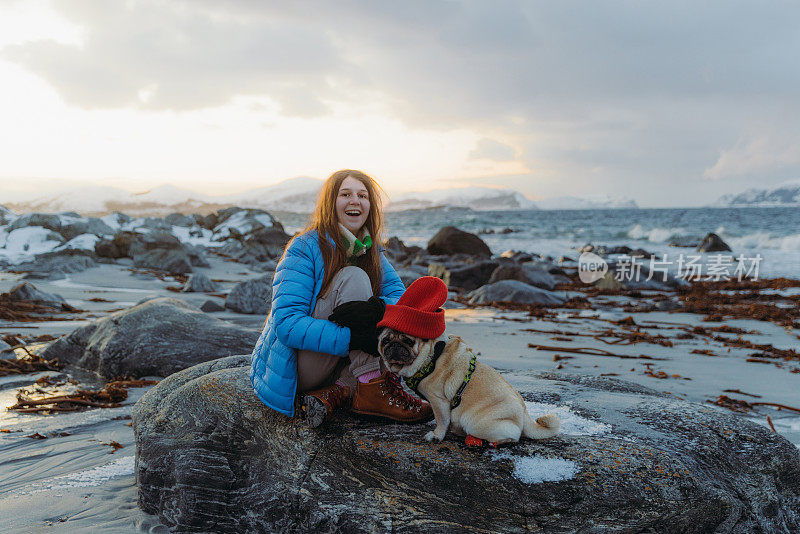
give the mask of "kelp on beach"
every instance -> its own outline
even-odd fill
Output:
[[[149,380],[135,380],[127,378],[109,382],[100,390],[89,390],[79,389],[72,393],[59,395],[46,395],[39,398],[33,398],[30,391],[24,389],[17,392],[17,403],[6,409],[20,413],[47,413],[80,411],[90,408],[116,408],[128,397],[127,389],[133,387],[142,387],[155,384],[159,381]],[[55,385],[63,385],[63,382]]]

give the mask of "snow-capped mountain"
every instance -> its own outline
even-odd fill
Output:
[[[761,207],[784,206],[800,206],[800,180],[785,182],[769,189],[762,189],[752,188],[738,194],[731,194],[723,195],[712,205],[718,207]]]
[[[225,204],[279,211],[285,211],[299,213],[309,213],[313,211],[319,191],[325,181],[318,179],[304,176],[285,180],[277,184],[249,190],[242,193],[217,198],[216,201],[225,203]]]
[[[479,187],[468,187],[436,190],[425,192],[414,192],[391,196],[391,201],[387,206],[388,211],[398,211],[412,209],[427,209],[437,207],[463,207],[475,210],[502,210],[525,209],[537,209],[536,205],[519,192],[508,189],[498,189]]]
[[[634,200],[628,198],[605,196],[592,196],[585,198],[571,197],[567,196],[547,198],[536,202],[537,206],[542,209],[548,210],[593,209],[616,209],[631,208],[635,209],[639,207]]]
[[[120,188],[104,186],[82,186],[52,191],[46,194],[32,193],[26,196],[16,194],[8,199],[0,198],[0,204],[19,214],[32,212],[51,213],[70,211],[89,216],[101,216],[114,212],[121,212],[134,216],[162,216],[173,212],[207,214],[229,206],[233,206],[299,213],[311,213],[324,180],[304,176],[285,180],[277,184],[248,190],[242,193],[219,196],[211,196],[171,185],[163,185],[146,191],[130,192]],[[467,208],[475,210],[570,209],[638,208],[633,200],[608,196],[583,198],[567,197],[550,198],[535,203],[516,190],[484,187],[464,187],[391,195],[386,204],[387,211],[440,208]]]

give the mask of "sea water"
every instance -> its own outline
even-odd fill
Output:
[[[443,226],[455,226],[465,231],[479,234],[495,255],[511,249],[557,258],[562,256],[577,259],[577,248],[586,244],[640,248],[675,261],[680,254],[696,254],[694,246],[673,246],[669,244],[699,243],[709,232],[716,233],[729,245],[736,256],[761,257],[758,264],[760,277],[800,277],[800,207],[774,207],[770,208],[695,208],[483,211],[457,208],[401,211],[385,213],[385,237],[397,236],[408,245],[425,246],[430,238]],[[308,215],[276,212],[276,217],[290,234],[307,225]],[[499,233],[510,228],[511,233]]]

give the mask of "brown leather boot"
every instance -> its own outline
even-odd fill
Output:
[[[405,392],[398,376],[386,370],[381,376],[373,379],[366,383],[359,382],[356,388],[351,411],[360,415],[381,417],[393,421],[411,423],[420,423],[430,421],[433,417],[433,412],[430,404]]]
[[[351,402],[349,387],[336,384],[311,392],[306,393],[303,398],[302,410],[305,414],[305,418],[307,423],[310,428],[315,428],[319,426],[335,411],[349,407]]]

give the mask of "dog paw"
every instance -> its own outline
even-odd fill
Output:
[[[440,442],[442,441],[442,438],[437,437],[434,431],[429,431],[425,436],[425,440],[429,442],[437,441]]]

